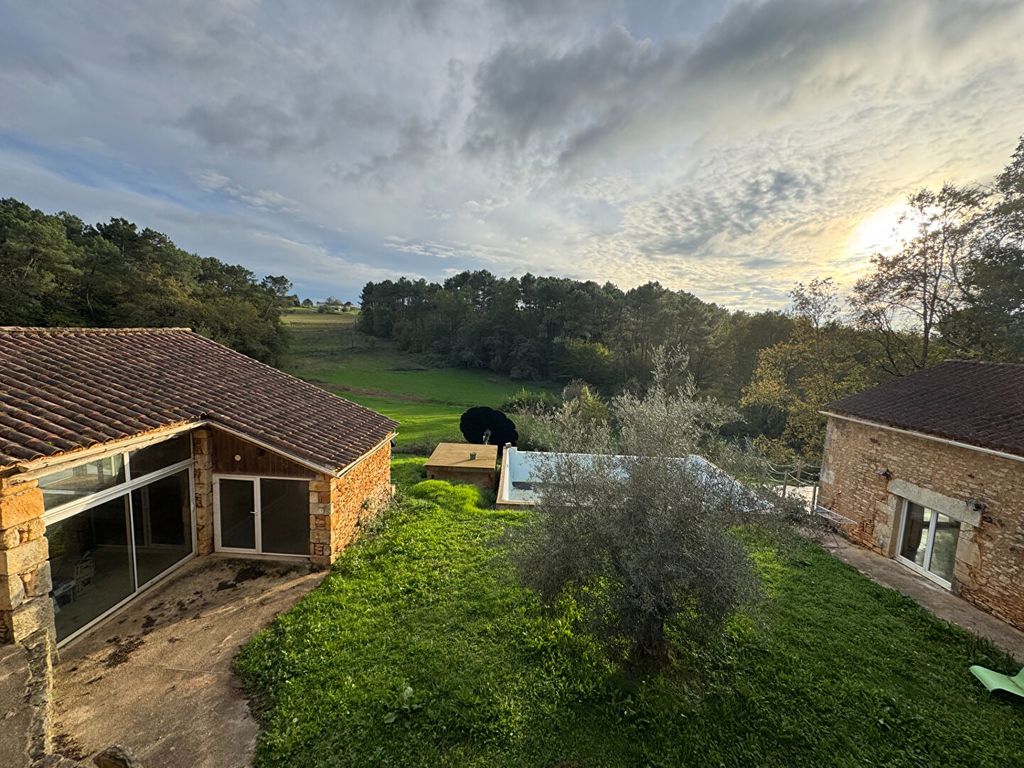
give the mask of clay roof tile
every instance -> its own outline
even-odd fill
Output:
[[[823,412],[848,416],[1018,456],[1024,456],[1024,365],[963,361],[947,361],[936,366],[826,405]]]
[[[362,456],[397,429],[394,421],[182,328],[128,328],[124,329],[0,327],[0,468],[121,439],[159,428],[203,420],[219,423],[324,469],[339,471]]]

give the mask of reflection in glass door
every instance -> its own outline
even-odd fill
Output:
[[[250,479],[236,479],[220,478],[219,483],[218,511],[220,523],[220,547],[232,549],[256,549],[256,509],[255,482]]]
[[[53,600],[57,639],[62,640],[94,620],[131,595],[136,587],[130,538],[128,496],[123,495],[47,526],[46,532],[49,542],[50,564],[53,583]]]
[[[303,481],[263,478],[260,482],[260,504],[261,550],[268,553],[299,555],[309,555],[309,506],[308,483]]]
[[[164,477],[131,492],[131,504],[133,512],[133,535],[138,586],[143,586],[153,580],[192,553],[191,488],[189,471],[185,471]]]
[[[193,554],[191,470],[185,469],[158,478],[132,490],[48,523],[46,527],[52,588],[51,597],[55,618],[57,641],[62,642],[100,618],[188,558]]]
[[[947,584],[952,582],[956,550],[960,528],[959,521],[908,500],[905,504],[902,525],[902,532],[898,557],[917,568],[925,571]]]

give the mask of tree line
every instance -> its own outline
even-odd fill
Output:
[[[497,277],[487,271],[463,272],[439,283],[404,278],[367,283],[362,292],[358,328],[367,334],[394,340],[401,349],[431,356],[440,364],[491,370],[524,380],[583,380],[602,389],[617,390],[648,381],[652,351],[661,347],[681,348],[688,352],[688,370],[701,389],[735,400],[755,367],[757,351],[788,337],[794,321],[782,312],[733,312],[683,291],[674,291],[654,282],[624,291],[612,284],[553,277]]]
[[[279,363],[288,343],[280,319],[281,305],[286,302],[292,284],[283,275],[258,278],[246,268],[184,251],[164,234],[119,218],[92,225],[69,213],[47,214],[11,197],[0,202],[0,325],[130,327],[185,326],[269,364]]]

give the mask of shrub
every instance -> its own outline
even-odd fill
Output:
[[[514,558],[521,579],[551,605],[569,593],[581,603],[592,629],[612,648],[620,648],[635,665],[660,667],[670,659],[669,624],[691,638],[713,637],[738,608],[759,594],[755,570],[733,529],[753,521],[765,526],[785,520],[774,504],[740,485],[711,464],[689,454],[715,434],[732,412],[712,400],[696,399],[692,381],[685,376],[673,385],[673,373],[685,367],[685,358],[657,352],[652,382],[645,394],[629,393],[615,398],[603,412],[588,415],[589,404],[582,397],[567,401],[559,411],[537,422],[549,430],[544,438],[566,450],[598,454],[586,458],[567,453],[551,457],[540,469],[541,498],[534,523],[512,534]]]
[[[523,387],[502,403],[499,410],[507,412],[532,411],[546,412],[556,409],[560,403],[559,398],[551,392],[531,390]]]

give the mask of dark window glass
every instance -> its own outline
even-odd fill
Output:
[[[42,491],[45,511],[49,511],[113,486],[125,482],[123,454],[117,454],[43,476],[39,480],[39,486]]]
[[[151,473],[191,458],[191,436],[187,433],[131,453],[129,459],[132,479],[137,479]]]
[[[255,549],[256,544],[255,529],[255,486],[253,480],[221,478],[219,482],[219,514],[221,546],[228,548]]]
[[[304,481],[269,479],[261,479],[260,499],[261,503],[261,543],[263,552],[281,554],[309,555],[309,501],[308,482]]]
[[[128,498],[127,494],[47,526],[46,530],[53,587],[52,596],[54,606],[57,639],[62,640],[129,596],[135,589],[129,540],[128,515]]]
[[[189,470],[181,472],[158,480],[132,492],[132,506],[138,581],[141,587],[192,553],[191,516]]]

